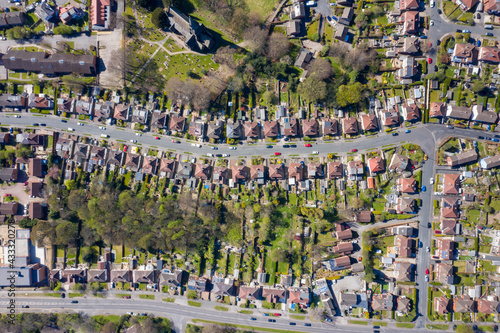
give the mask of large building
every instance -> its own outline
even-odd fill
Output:
[[[2,60],[6,69],[14,71],[22,71],[39,73],[49,75],[58,75],[67,73],[71,73],[85,75],[97,75],[97,57],[93,55],[76,55],[65,53],[50,54],[43,52],[30,52],[22,50],[10,50],[2,56]]]
[[[215,44],[213,39],[205,28],[204,25],[199,23],[191,17],[184,14],[174,7],[169,7],[167,13],[168,21],[168,25],[171,30],[179,33],[185,38],[185,42],[188,47],[194,50],[207,51]]]
[[[109,29],[109,25],[111,6],[111,0],[91,0],[90,11],[90,18],[92,25],[92,29],[97,30],[105,30]]]

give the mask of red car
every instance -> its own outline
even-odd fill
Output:
[[[428,267],[425,271],[425,275],[426,273],[428,276],[429,272],[429,270]]]
[[[355,149],[351,149],[351,152],[357,152],[359,150]]]
[[[172,143],[180,143],[180,141],[176,140],[172,140]]]
[[[6,194],[8,193],[4,194],[4,197],[9,197],[12,195],[10,194]]]
[[[432,63],[432,59],[430,58],[428,58],[428,63],[431,64]]]
[[[275,152],[275,156],[279,156],[282,154],[279,152]]]
[[[127,152],[128,146],[124,145],[123,151],[126,152]]]
[[[281,316],[281,314],[279,313],[274,313],[274,316]]]
[[[156,141],[157,140],[161,139],[159,137],[155,137]]]
[[[312,147],[312,145],[308,143],[309,144],[305,144],[305,147]]]

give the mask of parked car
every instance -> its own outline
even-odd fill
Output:
[[[421,248],[423,247],[423,244],[420,240],[418,243],[418,247]]]
[[[287,144],[286,144],[282,146],[284,147],[282,148],[288,148],[291,146]]]
[[[138,136],[142,136],[142,133],[136,132],[135,135]]]
[[[499,139],[495,138],[493,138],[492,141],[497,142],[499,142]]]
[[[426,274],[428,275],[430,272],[428,268],[426,268],[425,273]]]
[[[396,136],[400,135],[396,132],[392,133],[392,136]]]
[[[320,153],[317,151],[313,151],[312,153],[313,155],[317,155]]]
[[[282,154],[279,152],[275,152],[275,156],[279,156]]]
[[[281,314],[279,313],[274,313],[274,316],[281,316]]]
[[[172,140],[172,143],[180,143],[180,141],[178,140]]]
[[[304,326],[310,327],[312,325],[309,323],[305,323]]]
[[[231,150],[236,150],[238,148],[236,147],[230,147]]]
[[[253,321],[256,321],[258,319],[254,317],[249,318]]]
[[[79,302],[76,300],[71,301],[72,304],[76,304]]]
[[[410,131],[409,129],[404,132],[406,133],[411,133],[411,129]]]
[[[428,60],[428,64],[431,64],[432,62],[432,58],[429,57]]]
[[[271,145],[267,145],[266,148],[273,148],[273,146]]]
[[[125,152],[127,152],[128,148],[127,144],[126,146],[125,144],[123,150]]]
[[[218,150],[218,147],[214,146],[213,148],[212,146],[212,150]]]
[[[450,125],[445,126],[450,129],[454,129],[454,126]]]
[[[44,123],[40,123],[40,126],[46,126],[46,124]]]
[[[230,157],[230,154],[222,154],[223,157]]]
[[[130,142],[135,143],[137,143],[137,140],[135,140],[131,139]]]
[[[305,144],[305,147],[311,147],[313,146],[309,143]]]
[[[29,306],[27,305],[22,305],[22,308],[29,308]]]
[[[65,293],[61,293],[61,298],[65,298]]]
[[[357,152],[359,150],[355,149],[351,149],[351,152]]]
[[[61,119],[61,122],[66,123],[67,123],[67,120],[63,119]]]
[[[486,137],[480,136],[478,136],[478,139],[484,140],[485,138]]]
[[[211,153],[207,153],[207,156],[211,157],[215,156]]]
[[[106,130],[106,127],[104,126],[99,126],[98,128],[102,130]]]
[[[487,31],[486,36],[493,37],[494,36],[493,33],[489,32],[488,33]]]
[[[289,325],[295,326],[296,324],[297,323],[291,322],[290,321]]]
[[[429,23],[431,27],[432,26],[434,25],[434,21],[432,20],[431,19]]]
[[[426,252],[430,252],[430,248],[428,245],[426,248]]]
[[[426,185],[422,186],[421,191],[424,192],[426,191],[426,186],[424,186]]]
[[[291,146],[290,144],[290,148],[295,148],[298,146],[296,144],[292,144]]]
[[[15,115],[15,118],[21,118],[21,116],[19,115]]]
[[[276,322],[276,320],[274,319],[268,319],[268,322]]]
[[[428,222],[427,226],[429,229],[433,227],[432,226],[431,222]]]
[[[425,278],[425,282],[429,282],[429,276],[426,275]]]
[[[469,30],[463,30],[462,33],[471,33],[471,31]]]

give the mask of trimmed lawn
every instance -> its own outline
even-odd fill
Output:
[[[154,300],[155,298],[155,296],[153,295],[139,295],[139,298],[144,299]]]
[[[251,315],[252,313],[253,315],[253,311],[247,310],[242,310],[238,311],[238,313]]]
[[[406,328],[413,329],[415,326],[415,324],[411,323],[396,323],[396,327],[402,328]]]
[[[443,330],[445,331],[449,329],[449,325],[447,324],[432,324],[430,325],[426,325],[427,329],[434,330]]]
[[[69,293],[69,298],[82,297],[85,295],[81,293]]]
[[[222,306],[215,306],[214,309],[219,311],[223,311],[225,312],[229,311],[229,308]]]
[[[305,320],[306,316],[300,315],[291,315],[289,316],[293,319],[301,320]]]
[[[163,298],[162,301],[173,303],[175,302],[175,299],[173,298]]]
[[[368,322],[367,321],[355,320],[349,320],[348,323],[351,324],[364,325],[368,325]]]
[[[199,302],[192,301],[188,301],[188,305],[191,306],[197,307],[201,307],[201,303]]]
[[[260,14],[262,18],[265,18],[271,13],[278,3],[278,0],[244,0],[245,3],[250,12],[256,12]]]

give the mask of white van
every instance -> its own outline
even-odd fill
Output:
[[[101,134],[101,137],[104,138],[109,138],[109,135],[105,134]]]

